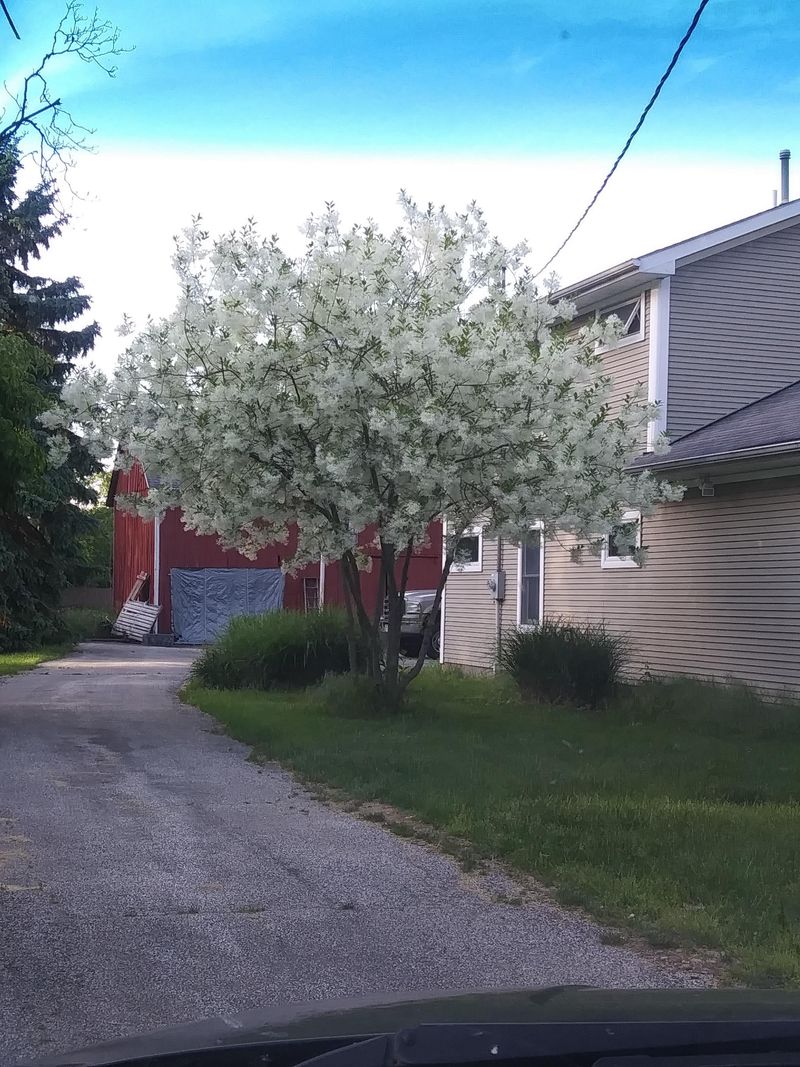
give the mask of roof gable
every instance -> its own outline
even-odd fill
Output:
[[[727,248],[763,237],[800,223],[800,198],[779,205],[743,219],[725,225],[688,239],[642,255],[633,261],[641,272],[665,275],[674,273],[675,269],[684,263],[716,254]]]
[[[590,310],[610,301],[641,291],[660,279],[671,275],[683,265],[711,256],[730,248],[800,224],[800,199],[796,199],[665,247],[652,251],[560,289],[553,298],[573,301],[580,312]]]

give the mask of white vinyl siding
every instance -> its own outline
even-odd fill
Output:
[[[794,226],[678,268],[671,281],[667,429],[674,439],[800,378],[800,226]]]

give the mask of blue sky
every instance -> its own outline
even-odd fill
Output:
[[[253,215],[267,232],[279,232],[291,253],[301,220],[328,200],[335,200],[346,220],[370,216],[386,227],[395,224],[397,190],[456,209],[477,198],[492,228],[507,242],[527,240],[538,268],[560,243],[597,187],[643,107],[691,18],[697,0],[108,0],[98,0],[102,15],[114,22],[135,51],[121,58],[113,81],[75,61],[52,71],[52,84],[79,121],[96,129],[96,154],[80,157],[70,180],[84,195],[72,203],[73,224],[48,253],[51,273],[81,276],[103,330],[99,358],[110,364],[119,349],[113,330],[126,312],[138,320],[169,311],[175,295],[170,263],[173,236],[200,212],[212,230],[226,229]],[[713,0],[635,145],[586,222],[554,264],[564,282],[768,207],[778,179],[777,150],[785,146],[800,151],[800,0]],[[23,37],[20,43],[0,24],[0,76],[11,84],[43,52],[65,0],[7,0]]]
[[[98,131],[98,143],[390,151],[482,152],[527,155],[606,151],[612,158],[641,109],[692,14],[696,0],[569,0],[312,0],[100,0],[101,13],[119,25],[135,51],[121,60],[119,78],[112,84],[79,68],[63,71],[59,89]],[[800,28],[796,0],[712,0],[694,38],[644,130],[637,151],[664,150],[757,156],[788,139],[797,127],[800,98]],[[16,59],[39,49],[62,6],[61,0],[10,0],[24,39],[20,47],[4,33],[0,62],[13,72]]]

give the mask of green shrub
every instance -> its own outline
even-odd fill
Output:
[[[61,613],[61,618],[67,637],[75,641],[91,640],[97,638],[107,638],[111,636],[111,629],[113,622],[108,612],[102,609],[86,608],[64,608]]]
[[[607,701],[614,691],[626,660],[626,644],[624,638],[608,633],[602,624],[575,624],[557,620],[546,620],[534,629],[515,631],[505,637],[500,654],[500,666],[512,676],[525,695],[549,702],[567,702],[594,708]]]
[[[349,663],[346,635],[346,621],[343,612],[327,610],[305,614],[287,611],[234,618],[212,646],[203,651],[193,668],[193,675],[205,686],[220,689],[267,689],[277,686],[305,686],[319,682],[329,673],[342,673],[348,669]]]

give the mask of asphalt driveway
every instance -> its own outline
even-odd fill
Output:
[[[247,749],[217,732],[212,721],[174,697],[191,663],[191,651],[96,643],[84,645],[76,654],[0,684],[0,1061],[4,1064],[211,1015],[242,1013],[276,1000],[297,1001],[382,992],[574,983],[644,987],[706,984],[704,977],[602,942],[596,927],[548,905],[521,906],[493,903],[447,859],[313,800],[280,768],[259,768],[247,760]]]

